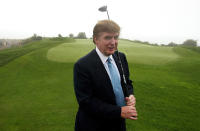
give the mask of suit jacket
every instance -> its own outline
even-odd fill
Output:
[[[95,49],[88,54],[77,61],[74,66],[74,86],[75,92],[79,107],[76,117],[75,126],[75,131],[125,131],[126,129],[125,123],[125,119],[121,118],[121,107],[116,105],[115,96],[111,82],[111,81],[104,66]],[[133,94],[133,89],[132,82],[129,78],[129,73],[128,64],[125,56],[123,53],[119,53],[127,82],[126,89],[123,80],[122,72],[117,55],[117,53],[114,53],[113,56],[121,76],[121,82],[124,94],[126,95]]]

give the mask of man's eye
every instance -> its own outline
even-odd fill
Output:
[[[117,40],[118,38],[118,36],[115,36],[114,39]]]
[[[110,36],[106,36],[105,39],[108,40],[112,39],[112,37]]]

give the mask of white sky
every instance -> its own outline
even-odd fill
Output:
[[[35,33],[42,36],[57,36],[59,33],[63,36],[68,36],[71,32],[76,36],[80,32],[86,32],[87,37],[91,37],[94,26],[98,20],[107,19],[107,15],[106,12],[99,12],[98,8],[104,5],[107,5],[110,18],[119,24],[121,28],[121,38],[127,38],[133,40],[149,41],[149,42],[161,44],[167,44],[172,41],[177,43],[181,43],[187,39],[192,39],[197,40],[200,44],[200,0],[0,0],[0,38],[24,38],[32,36]]]

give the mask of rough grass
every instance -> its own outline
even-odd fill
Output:
[[[73,76],[72,71],[74,62],[89,51],[95,47],[91,40],[77,40],[73,43],[66,43],[65,41],[55,42],[49,41],[46,46],[34,50],[18,57],[0,67],[0,130],[5,131],[20,131],[24,130],[51,131],[61,131],[65,130],[70,131],[74,131],[74,123],[76,111],[78,106],[75,97],[73,87]],[[137,110],[139,114],[137,121],[127,120],[127,125],[128,131],[136,130],[137,131],[196,131],[200,129],[199,123],[200,119],[199,111],[200,107],[200,79],[200,58],[200,54],[191,50],[177,47],[175,48],[149,46],[125,41],[120,41],[119,50],[127,54],[131,76],[134,81],[135,93],[137,100]],[[0,59],[2,54],[4,56],[10,55],[9,50],[6,52],[0,52]],[[46,42],[41,41],[33,46],[40,46]]]

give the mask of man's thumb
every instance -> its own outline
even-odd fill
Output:
[[[125,97],[125,100],[128,101],[129,99],[129,97]]]

